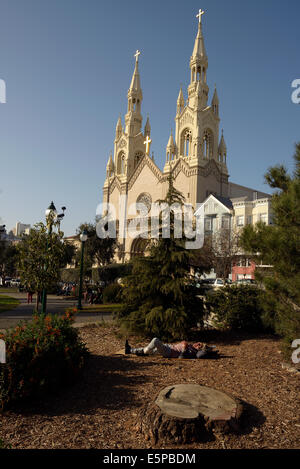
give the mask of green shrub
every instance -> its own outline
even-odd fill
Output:
[[[111,264],[92,269],[92,277],[95,282],[102,281],[109,283],[115,282],[119,278],[125,277],[131,273],[132,269],[132,264],[128,262],[128,263]]]
[[[118,283],[113,283],[109,285],[103,290],[103,302],[104,304],[109,303],[117,303],[120,301],[122,288]]]
[[[84,360],[88,353],[78,334],[78,330],[72,327],[73,318],[76,310],[67,310],[64,316],[40,315],[34,315],[32,322],[20,323],[17,327],[10,329],[0,336],[6,342],[6,363],[0,366],[0,409],[12,402],[41,395],[47,391],[54,391],[62,385],[73,381],[78,377],[84,364]]]
[[[263,309],[261,305],[261,295],[263,294],[261,290],[255,287],[247,285],[242,285],[238,286],[229,286],[215,291],[207,297],[207,304],[210,312],[215,313],[215,322],[218,327],[222,328],[241,329],[247,331],[259,330],[264,328],[263,313]]]

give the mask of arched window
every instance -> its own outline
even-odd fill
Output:
[[[203,136],[203,157],[206,158],[212,158],[213,156],[213,135],[211,130],[210,129],[206,129]]]
[[[136,152],[135,156],[134,157],[134,167],[135,169],[143,157],[145,155],[141,152]]]
[[[192,134],[190,130],[189,129],[185,129],[182,133],[181,140],[181,154],[185,157],[191,156],[192,152]]]
[[[125,156],[124,152],[120,152],[118,156],[117,165],[117,173],[120,174],[124,174],[125,172]]]

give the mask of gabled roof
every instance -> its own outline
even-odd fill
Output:
[[[231,200],[228,198],[216,195],[213,196],[220,201],[223,205],[230,209],[233,209],[233,205]]]
[[[229,211],[233,209],[233,206],[231,200],[228,198],[211,194],[210,194],[200,206],[196,211],[194,214],[196,216],[200,216],[203,208],[209,200],[209,199],[213,199],[220,204],[222,204],[228,213]]]

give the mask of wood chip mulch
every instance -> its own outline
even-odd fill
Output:
[[[243,428],[240,434],[217,436],[208,442],[189,445],[170,445],[163,448],[204,449],[251,449],[300,448],[300,426],[299,373],[293,373],[283,368],[278,339],[272,336],[231,335],[199,336],[198,340],[205,340],[209,343],[216,344],[221,354],[219,360],[181,360],[156,357],[119,356],[114,353],[123,347],[124,342],[115,326],[108,325],[100,327],[84,327],[80,332],[91,353],[80,382],[36,401],[16,406],[0,415],[0,437],[17,449],[93,448],[104,449],[151,448],[150,443],[134,430],[141,407],[154,400],[162,388],[172,384],[193,383],[214,387],[240,399],[246,404]],[[131,338],[130,342],[138,346],[138,339]]]

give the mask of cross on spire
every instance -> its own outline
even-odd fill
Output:
[[[139,56],[141,53],[138,49],[134,55],[135,59],[136,57],[136,62],[138,62]]]
[[[199,22],[201,25],[202,16],[205,12],[201,9],[199,9],[199,11],[198,15],[195,16],[198,18],[199,18]]]
[[[145,139],[144,143],[146,146],[146,154],[149,155],[150,144],[152,141],[147,134],[146,141]]]

